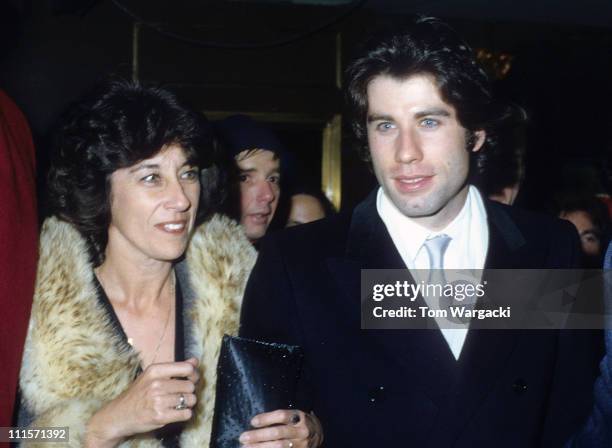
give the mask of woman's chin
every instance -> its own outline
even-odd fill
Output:
[[[172,248],[168,248],[164,250],[161,250],[154,254],[153,253],[151,258],[155,259],[159,261],[168,262],[174,262],[182,258],[185,253],[186,249],[186,245],[180,247]]]

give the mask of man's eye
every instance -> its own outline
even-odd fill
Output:
[[[380,132],[386,132],[395,128],[395,126],[393,123],[389,122],[381,122],[377,124],[376,129]]]
[[[280,181],[280,176],[276,175],[272,176],[271,176],[268,178],[269,182],[273,183],[274,184],[278,184]]]
[[[439,122],[436,120],[429,118],[424,118],[420,123],[422,127],[429,128],[434,128],[438,126]]]

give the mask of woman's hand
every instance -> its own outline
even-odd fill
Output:
[[[183,362],[152,364],[139,376],[129,388],[98,411],[89,421],[87,427],[86,446],[105,447],[115,446],[131,435],[149,432],[170,423],[189,420],[193,414],[191,409],[196,404],[195,385],[199,376],[196,368],[198,363],[195,357]]]
[[[323,440],[323,431],[320,423],[314,414],[307,414],[298,410],[277,410],[272,412],[259,414],[251,420],[251,425],[256,429],[244,432],[239,439],[245,448],[314,448],[320,446]]]

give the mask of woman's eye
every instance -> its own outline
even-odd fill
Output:
[[[182,174],[182,178],[186,180],[197,180],[198,178],[198,170],[194,168],[187,171]]]
[[[280,181],[280,176],[276,175],[272,176],[271,176],[268,178],[269,182],[273,183],[274,184],[278,184]]]
[[[146,183],[155,183],[159,181],[159,176],[160,175],[154,173],[150,174],[141,178],[141,182],[142,181]]]
[[[240,174],[239,177],[238,176],[240,182],[244,182],[248,181],[249,177],[248,174]]]

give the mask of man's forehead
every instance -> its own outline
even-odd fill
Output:
[[[416,115],[425,110],[447,115],[453,115],[455,111],[454,107],[443,98],[434,77],[426,74],[416,74],[401,78],[388,75],[380,75],[373,78],[367,85],[368,108],[368,116],[382,114],[389,111],[385,109],[399,108],[403,109],[409,107]]]
[[[280,160],[275,152],[264,149],[256,148],[257,149],[246,150],[239,153],[235,158],[237,165],[241,170],[260,171],[268,171],[278,170],[280,166]]]

